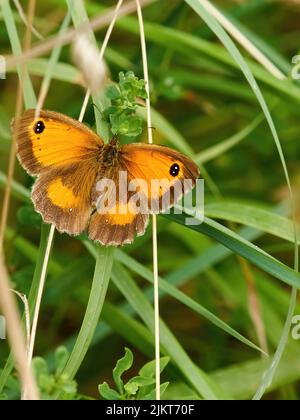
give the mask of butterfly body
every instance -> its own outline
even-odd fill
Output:
[[[95,133],[84,125],[64,115],[51,111],[42,111],[36,119],[34,110],[28,110],[18,121],[14,122],[14,128],[17,132],[17,154],[20,162],[30,175],[38,177],[32,191],[32,198],[35,208],[42,216],[45,222],[54,224],[59,231],[77,235],[87,230],[90,238],[104,245],[120,245],[133,242],[135,235],[143,235],[147,226],[149,214],[165,210],[174,203],[173,189],[177,183],[182,183],[186,179],[190,179],[192,188],[199,174],[198,168],[190,159],[178,152],[163,146],[143,144],[141,143],[120,145],[115,137],[107,144]],[[158,202],[155,210],[145,213],[138,211],[131,201],[136,191],[123,191],[121,180],[125,175],[127,187],[139,180],[141,197],[146,197],[149,205],[157,198]],[[117,188],[110,186],[105,193],[99,190],[99,184],[104,180],[112,181]],[[152,179],[164,179],[165,181],[154,194],[151,184]],[[105,212],[101,211],[106,204],[114,196],[116,201]],[[172,197],[169,204],[163,203],[168,194]]]

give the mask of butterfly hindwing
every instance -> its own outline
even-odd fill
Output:
[[[143,235],[147,227],[149,218],[148,215],[140,212],[129,202],[129,195],[127,191],[128,185],[125,185],[126,192],[120,194],[120,175],[123,169],[119,162],[114,167],[107,170],[101,175],[99,181],[103,183],[106,179],[112,182],[106,190],[103,186],[100,190],[106,191],[105,195],[101,194],[98,183],[95,184],[93,195],[93,205],[95,210],[90,220],[88,231],[89,236],[91,240],[98,242],[106,246],[111,245],[118,246],[133,242],[136,235],[139,236]]]
[[[39,176],[33,188],[32,197],[35,209],[42,215],[44,222],[54,224],[59,232],[66,232],[73,235],[77,235],[83,232],[87,227],[92,211],[92,191],[96,180],[97,172],[97,168],[96,164],[88,166],[84,164],[75,164],[57,171],[47,172]]]
[[[144,234],[148,224],[149,216],[139,213],[115,214],[111,213],[105,214],[99,214],[96,212],[91,219],[89,227],[89,238],[94,241],[99,242],[103,245],[108,246],[121,246],[125,244],[129,244],[133,242],[136,236],[140,236]]]

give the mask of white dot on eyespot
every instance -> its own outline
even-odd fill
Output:
[[[72,207],[71,209],[70,207],[69,212],[72,213],[73,211]]]

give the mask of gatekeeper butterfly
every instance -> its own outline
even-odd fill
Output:
[[[44,222],[54,224],[58,231],[74,235],[80,234],[87,230],[89,238],[104,245],[112,245],[117,246],[132,242],[135,236],[144,234],[148,222],[149,214],[137,210],[136,206],[131,205],[129,200],[133,193],[129,191],[123,201],[116,193],[116,203],[104,213],[97,211],[97,203],[99,199],[98,182],[104,178],[114,181],[117,186],[121,173],[127,174],[127,183],[136,179],[143,180],[142,192],[149,202],[154,199],[159,199],[157,209],[148,213],[164,211],[176,202],[173,189],[176,183],[183,183],[186,179],[191,180],[190,189],[194,186],[199,174],[197,166],[191,159],[176,151],[164,146],[139,143],[120,145],[115,137],[107,144],[94,132],[83,124],[67,116],[56,112],[43,110],[36,119],[34,109],[26,111],[14,126],[17,131],[17,153],[20,163],[30,175],[37,177],[32,193],[32,198],[36,211],[41,214]],[[161,179],[166,181],[154,192],[150,186],[152,179]],[[164,199],[168,194],[170,198],[169,204],[164,204]]]

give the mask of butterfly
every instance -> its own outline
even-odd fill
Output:
[[[139,143],[120,145],[117,139],[113,138],[107,144],[93,131],[83,124],[65,115],[52,111],[42,110],[36,119],[34,109],[29,109],[13,125],[16,134],[18,159],[26,171],[32,176],[38,176],[32,191],[32,200],[36,211],[40,213],[45,223],[54,224],[58,231],[74,235],[78,235],[86,231],[90,239],[106,246],[111,245],[118,246],[128,243],[132,243],[136,235],[143,235],[146,229],[150,213],[158,213],[172,206],[178,198],[174,193],[175,185],[182,184],[186,179],[190,180],[189,189],[193,187],[199,175],[198,167],[191,159],[172,149],[164,146]],[[113,194],[113,188],[99,192],[97,185],[104,179],[113,181],[116,186],[120,180],[120,174],[125,174],[127,186],[137,179],[143,181],[138,192],[151,204],[157,198],[156,209],[146,212],[138,211],[137,206],[130,201],[134,193],[126,191],[125,195],[118,194],[121,187],[117,187]],[[105,205],[113,195],[115,199],[115,204],[107,207],[106,211],[98,211],[98,201]],[[156,190],[150,185],[155,178],[164,180]],[[169,197],[169,202],[165,203],[165,197]]]

